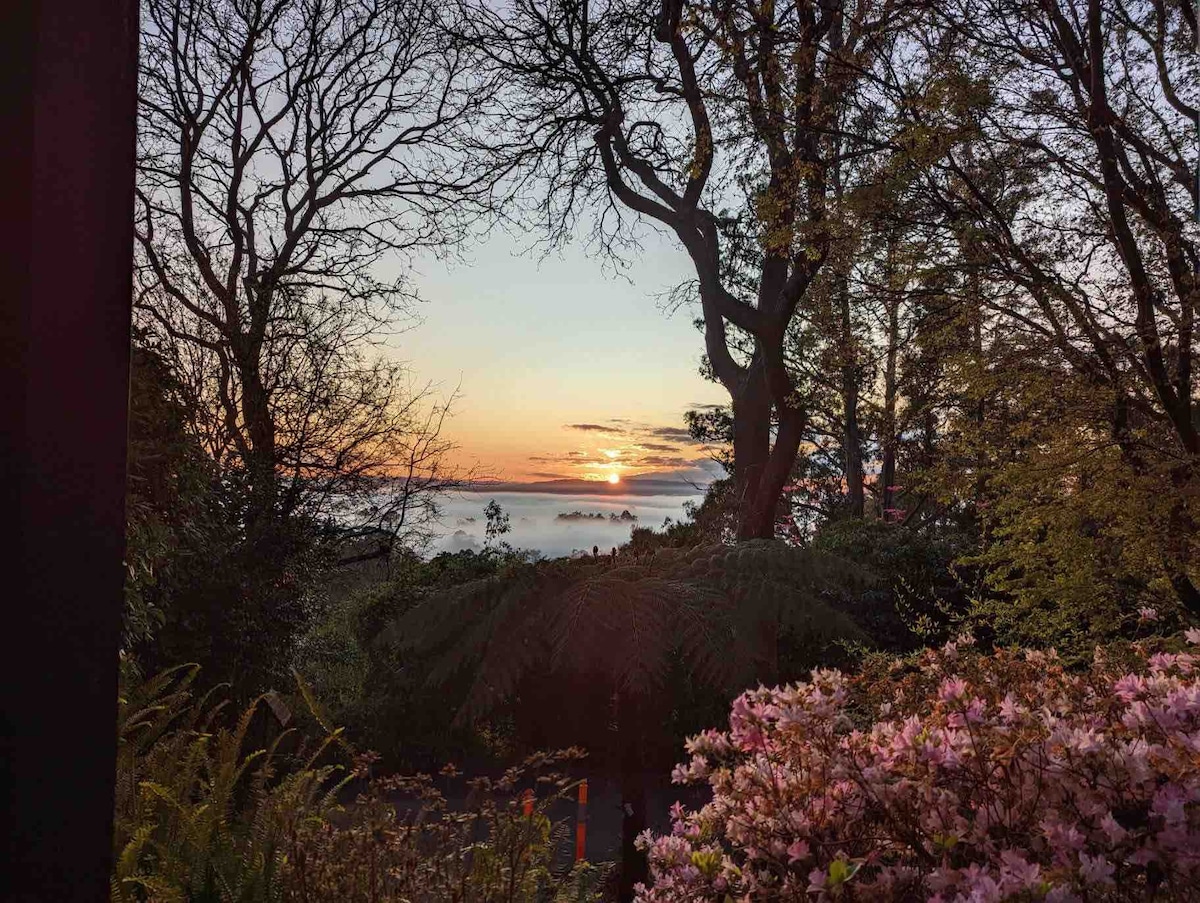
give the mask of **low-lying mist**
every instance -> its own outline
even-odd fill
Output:
[[[484,508],[493,498],[510,518],[511,531],[502,538],[515,548],[538,551],[546,557],[566,556],[576,551],[590,552],[595,545],[605,553],[627,541],[634,526],[661,528],[665,518],[678,520],[684,517],[684,502],[698,502],[702,496],[665,495],[612,496],[551,494],[531,492],[502,493],[465,493],[451,497],[446,502],[432,553],[484,548],[486,523]],[[597,516],[559,518],[560,514],[576,514]],[[634,516],[637,520],[621,520],[624,511]]]

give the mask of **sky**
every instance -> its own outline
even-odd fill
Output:
[[[547,257],[524,248],[533,241],[497,229],[459,260],[444,262],[432,257],[417,260],[412,277],[421,299],[418,324],[390,338],[387,353],[410,366],[417,381],[432,381],[444,395],[458,388],[459,396],[443,434],[457,445],[454,462],[500,480],[526,482],[564,478],[608,480],[640,474],[690,472],[709,455],[685,436],[683,415],[690,407],[728,402],[723,389],[698,375],[704,339],[691,323],[696,314],[687,308],[668,313],[661,295],[690,276],[689,260],[666,236],[646,235],[642,251],[619,276],[600,256],[577,244]]]

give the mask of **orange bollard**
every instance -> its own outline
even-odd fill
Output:
[[[524,791],[523,798],[523,815],[527,817],[531,816],[533,812],[534,802],[534,796],[533,791],[528,789]]]
[[[587,815],[587,801],[588,789],[587,780],[583,779],[579,785],[578,798],[578,808],[576,838],[575,861],[577,863],[585,859]]]

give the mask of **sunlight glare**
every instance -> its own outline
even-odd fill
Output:
[[[620,478],[618,474],[613,473],[608,476],[607,481],[611,484],[616,484],[620,482]]]

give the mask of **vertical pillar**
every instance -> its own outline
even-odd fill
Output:
[[[3,816],[0,898],[9,901],[94,901],[107,899],[111,863],[117,664],[123,593],[124,515],[132,250],[137,28],[137,0],[46,0],[11,4],[0,37],[0,172],[0,293],[0,397],[4,405],[0,434],[0,506],[6,526],[3,597],[6,673],[0,677],[0,788]]]
[[[583,779],[579,784],[578,793],[578,806],[576,832],[575,863],[586,860],[586,840],[588,785],[587,779]]]

